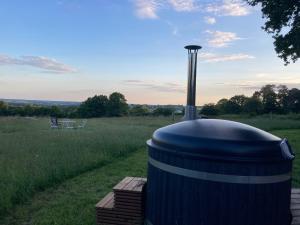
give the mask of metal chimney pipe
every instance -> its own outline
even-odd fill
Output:
[[[195,104],[196,100],[196,84],[197,64],[197,54],[198,50],[202,48],[201,46],[193,45],[189,45],[184,48],[188,50],[188,75],[187,96],[187,104],[185,110],[185,115],[183,119],[186,120],[192,120],[197,119],[197,112]]]

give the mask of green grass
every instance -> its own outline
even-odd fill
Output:
[[[268,115],[264,115],[255,117],[244,116],[238,115],[228,115],[220,117],[221,119],[225,119],[232,120],[251,125],[267,131],[277,130],[288,129],[300,129],[300,118],[299,114],[294,114],[289,115],[273,115],[272,118]]]
[[[283,138],[287,138],[292,147],[293,151],[296,153],[296,157],[293,163],[293,186],[296,187],[300,187],[300,129],[291,129],[289,130],[277,130],[270,132],[273,133],[273,134]]]
[[[86,128],[81,130],[49,130],[48,119],[0,118],[0,139],[1,143],[0,150],[0,210],[7,212],[0,219],[0,224],[60,225],[95,224],[94,204],[112,189],[110,188],[125,176],[146,176],[146,147],[145,142],[156,128],[172,123],[171,118],[157,118],[145,117],[143,118],[109,118],[89,120]],[[281,137],[287,137],[296,152],[300,155],[300,125],[299,120],[292,118],[275,118],[271,120],[267,118],[243,118],[231,116],[231,119],[247,123],[269,131]],[[300,188],[300,159],[296,158],[294,165],[294,176],[293,185]]]
[[[67,181],[55,188],[51,188],[43,192],[36,194],[32,200],[25,205],[21,205],[15,208],[12,214],[0,220],[0,224],[7,225],[17,225],[21,224],[40,225],[95,225],[95,204],[109,192],[113,186],[125,176],[146,176],[147,153],[144,147],[122,160],[116,159],[111,163],[100,168],[83,174]],[[274,134],[287,136],[295,146],[299,149],[300,130],[282,130],[273,132]],[[299,163],[296,164],[294,172],[299,173]],[[294,184],[300,186],[299,180]]]
[[[0,210],[0,214],[5,212],[16,204],[25,201],[29,198],[36,192],[60,183],[68,178],[73,177],[83,172],[97,168],[108,163],[116,157],[122,157],[131,152],[145,145],[145,141],[150,137],[154,129],[160,126],[171,122],[171,119],[151,118],[115,118],[93,119],[89,120],[85,128],[76,130],[50,130],[48,119],[37,119],[15,118],[11,117],[9,118],[0,118]]]
[[[127,157],[122,160],[113,160],[111,164],[106,165],[98,169],[83,174],[67,181],[55,188],[51,188],[43,192],[36,194],[32,200],[25,205],[21,205],[15,208],[12,214],[0,220],[0,225],[19,225],[24,224],[29,225],[91,225],[95,224],[95,204],[104,196],[109,192],[114,185],[126,176],[146,176],[146,170],[147,160],[145,147]]]

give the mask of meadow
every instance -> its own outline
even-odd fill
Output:
[[[84,129],[68,130],[51,130],[48,118],[31,118],[1,117],[0,123],[0,224],[32,224],[36,225],[65,224],[94,224],[94,204],[107,193],[116,182],[126,175],[135,176],[146,176],[146,168],[147,162],[145,141],[150,138],[153,131],[159,127],[175,122],[169,117],[130,117],[112,118],[90,119]],[[287,137],[296,153],[300,154],[300,120],[298,115],[286,116],[276,116],[244,117],[231,115],[225,118],[253,125],[282,137]],[[300,161],[297,157],[294,163],[294,175],[293,186],[300,187]]]
[[[0,181],[0,212],[2,213],[17,203],[25,201],[36,192],[59,183],[69,178],[101,166],[117,157],[123,157],[128,153],[144,146],[146,139],[150,137],[154,129],[162,125],[167,123],[168,120],[156,118],[140,118],[90,119],[84,129],[70,130],[50,130],[49,119],[45,118],[26,118],[2,117],[0,120]]]

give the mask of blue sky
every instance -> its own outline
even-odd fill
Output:
[[[185,104],[187,53],[183,47],[188,44],[197,44],[203,47],[198,56],[197,104],[215,102],[221,98],[243,93],[249,95],[266,83],[285,84],[289,87],[300,87],[300,69],[299,62],[286,66],[275,54],[272,37],[260,29],[264,22],[261,16],[260,9],[248,7],[244,2],[235,0],[89,0],[49,0],[45,1],[33,0],[5,0],[0,2],[0,98],[44,99],[51,100],[71,100],[80,101],[95,94],[109,94],[116,90],[124,93],[129,103],[168,104]]]

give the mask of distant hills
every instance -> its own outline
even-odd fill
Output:
[[[71,101],[63,101],[43,100],[37,100],[17,99],[1,99],[0,97],[0,101],[2,101],[11,105],[17,105],[21,106],[26,105],[48,106],[78,106],[82,103],[81,102]],[[159,107],[166,108],[172,108],[176,110],[182,110],[184,106],[180,105],[159,105],[143,104],[146,105],[150,110],[151,111]],[[142,104],[132,104],[128,103],[130,109],[131,108],[137,105],[144,105]]]
[[[31,105],[48,106],[55,106],[53,105],[60,106],[76,106],[80,105],[81,102],[69,101],[60,101],[42,100],[34,100],[16,99],[0,99],[0,101],[6,102],[7,103],[11,105],[26,105],[30,104]]]

